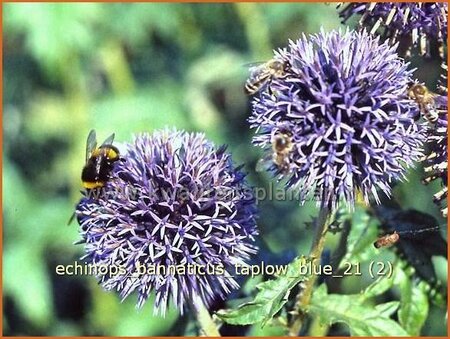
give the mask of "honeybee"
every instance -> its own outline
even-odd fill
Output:
[[[88,136],[86,144],[86,162],[82,171],[81,178],[84,188],[88,190],[99,188],[104,186],[108,179],[114,163],[120,159],[119,151],[116,147],[112,145],[115,135],[114,133],[110,136],[98,147],[97,146],[96,134],[95,130],[91,130]]]
[[[292,137],[289,132],[276,132],[272,137],[272,154],[260,160],[257,164],[256,170],[260,172],[263,171],[266,166],[265,165],[269,163],[269,165],[275,164],[278,169],[282,172],[286,172],[289,167],[289,155],[293,148]]]
[[[385,235],[377,239],[374,243],[374,247],[378,249],[378,248],[385,247],[389,247],[393,245],[397,242],[399,241],[400,237],[398,233],[397,232],[393,232],[395,233]]]
[[[426,86],[422,84],[415,83],[410,86],[407,93],[409,98],[415,100],[419,107],[420,111],[426,120],[431,123],[435,123],[438,119],[439,115],[436,109],[435,99],[438,95],[428,90]]]
[[[290,67],[289,63],[285,61],[275,60],[277,59],[272,59],[267,62],[257,64],[250,68],[250,75],[245,84],[244,90],[247,95],[253,95],[260,91],[264,86],[272,81],[272,79],[280,78],[286,75],[286,73]]]

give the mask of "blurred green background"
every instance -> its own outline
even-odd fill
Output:
[[[251,145],[251,135],[246,120],[250,113],[250,102],[242,90],[247,74],[246,63],[271,59],[272,49],[286,46],[288,39],[297,39],[301,34],[318,32],[321,26],[326,30],[341,27],[334,5],[316,4],[264,4],[246,3],[224,4],[3,4],[3,201],[4,234],[3,257],[3,322],[5,335],[142,335],[146,336],[196,334],[189,316],[178,317],[176,312],[169,313],[165,320],[152,316],[152,300],[140,312],[134,309],[135,301],[132,297],[122,303],[115,294],[103,292],[93,277],[55,276],[55,265],[72,263],[83,255],[83,245],[73,245],[79,238],[76,223],[66,225],[80,194],[80,172],[84,164],[85,140],[90,129],[95,128],[100,142],[114,131],[118,142],[131,141],[133,133],[169,127],[205,132],[208,138],[218,144],[228,144],[236,164],[245,163],[251,185],[266,188],[270,183],[268,175],[254,172],[255,165],[262,153]],[[261,258],[277,260],[309,251],[311,235],[305,225],[317,212],[312,204],[300,207],[294,202],[278,202],[262,201],[259,225],[262,242]],[[395,194],[405,208],[411,207],[440,216],[430,199],[437,186],[424,187],[418,184],[421,171],[410,172],[409,183],[400,184]],[[437,60],[416,61],[426,82],[435,82],[439,71]],[[435,311],[428,323],[427,332],[435,335],[445,333],[442,311]],[[369,282],[362,279],[349,279],[339,288],[346,293],[356,293]],[[276,327],[254,326],[236,334],[261,335],[280,334]],[[441,262],[439,275],[445,279],[446,271]],[[337,242],[339,236],[331,236],[330,248]]]

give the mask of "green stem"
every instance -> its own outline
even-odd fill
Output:
[[[201,331],[200,335],[210,337],[219,337],[221,336],[218,330],[216,325],[200,297],[194,295],[191,304],[192,309],[194,312]]]
[[[289,336],[298,336],[303,324],[305,316],[304,310],[310,302],[311,297],[314,285],[318,276],[314,274],[309,277],[304,286],[299,292],[296,298],[296,301],[293,312],[293,316],[289,328]],[[313,265],[316,260],[320,260],[321,255],[324,248],[326,231],[331,222],[333,217],[328,207],[322,207],[319,213],[319,215],[316,221],[316,228],[310,253],[310,257],[313,261]]]

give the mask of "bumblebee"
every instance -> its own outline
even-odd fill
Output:
[[[113,167],[114,162],[121,160],[118,149],[112,145],[115,134],[113,134],[109,137],[97,148],[96,131],[92,129],[89,133],[86,144],[86,162],[82,171],[81,178],[83,186],[86,190],[86,194],[93,191],[102,188],[109,179],[109,174]],[[76,216],[76,212],[74,212],[70,218],[67,224],[70,225]],[[100,194],[94,194],[93,197],[98,197]]]
[[[254,67],[250,68],[250,76],[247,80],[245,84],[245,93],[248,95],[254,95],[259,91],[274,78],[280,78],[286,75],[286,73],[290,67],[289,66],[288,62],[281,61],[273,59],[267,62],[263,63],[256,64]]]
[[[86,163],[82,171],[81,178],[84,189],[90,190],[103,187],[108,180],[110,172],[113,168],[113,164],[120,159],[119,151],[116,147],[112,145],[115,135],[114,133],[110,136],[97,148],[96,131],[92,129],[89,133],[86,144]]]

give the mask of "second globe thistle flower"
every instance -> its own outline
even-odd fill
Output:
[[[426,145],[426,153],[423,160],[425,175],[423,181],[426,185],[433,181],[437,180],[441,181],[442,189],[433,196],[433,201],[440,206],[442,215],[448,217],[448,208],[446,203],[448,191],[448,153],[447,149],[448,141],[448,101],[447,97],[448,93],[447,86],[447,66],[443,64],[444,75],[441,79],[438,88],[440,94],[434,94],[434,102],[431,108],[435,116],[435,120],[430,122],[430,127],[427,132]]]
[[[408,41],[408,47],[419,47],[421,55],[429,54],[431,41],[434,41],[438,43],[440,50],[441,57],[444,57],[444,45],[447,41],[447,27],[448,5],[446,2],[438,3],[440,2],[420,3],[422,2],[408,3],[373,2],[371,3],[355,2],[346,5],[339,13],[345,22],[351,17],[355,15],[361,15],[359,22],[360,26],[368,27],[371,29],[371,33],[375,33],[379,27],[383,27],[382,32],[383,36],[393,42],[402,41]]]
[[[282,166],[273,163],[271,170],[281,178],[286,178],[288,187],[298,189],[303,202],[314,193],[321,204],[334,208],[340,198],[352,204],[357,190],[361,191],[366,201],[372,196],[378,201],[377,188],[389,195],[391,191],[390,185],[392,181],[404,178],[405,170],[420,158],[424,134],[422,126],[415,123],[414,118],[419,115],[418,106],[407,97],[407,89],[411,80],[411,72],[404,61],[398,57],[393,47],[364,32],[349,32],[343,33],[334,31],[310,36],[289,43],[289,47],[275,53],[275,59],[285,62],[290,66],[284,77],[274,79],[253,99],[253,113],[249,120],[252,127],[258,130],[253,142],[270,153],[274,152],[273,143],[281,136],[287,137],[291,146]]]
[[[419,2],[403,3],[380,2],[364,3],[355,2],[346,5],[339,13],[345,23],[352,16],[362,15],[359,21],[360,26],[368,27],[374,34],[381,26],[383,36],[392,42],[396,42],[402,40],[406,41],[409,48],[413,46],[420,48],[420,55],[429,54],[430,46],[431,42],[436,41],[439,45],[441,57],[443,57],[444,52],[442,47],[447,40],[447,27],[448,5],[446,2],[424,3]]]
[[[186,304],[199,299],[207,305],[216,297],[223,297],[239,285],[228,270],[232,270],[235,264],[243,264],[255,252],[254,237],[257,233],[255,219],[255,200],[244,179],[245,175],[232,164],[231,158],[224,147],[216,148],[201,135],[174,131],[165,131],[160,133],[139,135],[128,147],[123,161],[116,163],[104,191],[97,198],[85,197],[77,207],[77,217],[81,226],[82,241],[85,245],[86,254],[85,258],[95,265],[121,267],[122,271],[117,275],[97,274],[104,289],[118,291],[123,299],[136,290],[138,294],[138,306],[142,306],[152,292],[156,294],[155,309],[164,315],[170,299],[182,313]],[[155,274],[138,272],[137,266],[147,269],[153,266],[166,268]],[[203,272],[189,273],[189,265],[203,267]],[[208,265],[215,272],[206,271]],[[184,266],[186,273],[180,273]]]
[[[433,196],[433,201],[441,207],[441,212],[444,217],[447,217],[448,213],[448,206],[447,208],[446,203],[448,188],[447,176],[448,170],[448,154],[447,150],[448,134],[448,129],[447,112],[448,108],[446,97],[442,97],[443,102],[445,98],[445,104],[443,104],[437,109],[440,113],[438,118],[430,130],[427,136],[427,150],[425,158],[423,159],[424,165],[425,177],[422,181],[426,184],[437,179],[441,179],[442,189]]]

